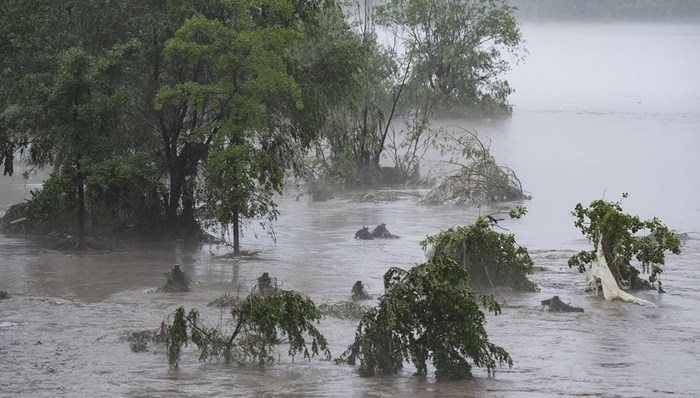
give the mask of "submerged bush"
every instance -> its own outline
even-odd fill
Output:
[[[206,305],[219,308],[225,308],[232,307],[240,303],[241,299],[236,296],[231,295],[227,293],[215,299]]]
[[[286,337],[285,342],[289,345],[288,354],[293,357],[301,353],[306,359],[323,353],[324,357],[331,358],[326,339],[314,325],[322,318],[322,314],[311,299],[297,292],[280,289],[275,285],[266,285],[273,280],[266,274],[257,281],[265,283],[264,289],[260,284],[244,299],[232,306],[227,324],[232,325],[232,329],[221,327],[210,328],[205,326],[200,318],[198,310],[192,309],[187,313],[183,307],[179,307],[174,314],[172,323],[167,330],[167,341],[168,361],[171,367],[178,367],[182,346],[191,342],[198,348],[200,361],[222,357],[226,361],[254,362],[260,365],[274,360],[273,349],[283,342],[282,337]],[[310,347],[307,347],[307,339],[310,339]]]
[[[369,312],[371,308],[354,300],[344,301],[332,304],[322,304],[318,307],[322,314],[326,316],[331,316],[342,319],[360,319]]]
[[[166,284],[160,287],[155,291],[160,292],[166,292],[170,293],[175,292],[190,292],[191,287],[194,283],[190,276],[186,272],[182,271],[180,267],[177,264],[172,270],[165,273],[166,279]]]
[[[164,343],[166,335],[166,325],[162,322],[161,325],[156,331],[150,330],[136,331],[128,333],[121,339],[128,342],[132,352],[144,352],[148,351],[148,345],[156,343]]]
[[[380,298],[379,306],[369,311],[361,320],[353,343],[338,361],[354,365],[359,362],[360,376],[372,376],[377,373],[392,374],[398,372],[403,366],[404,361],[414,363],[419,375],[426,375],[428,363],[432,363],[439,379],[458,379],[471,378],[471,366],[484,367],[491,375],[498,364],[512,366],[512,359],[505,349],[490,342],[485,329],[485,315],[480,309],[480,304],[495,314],[500,313],[500,307],[493,297],[476,293],[469,285],[469,273],[465,267],[446,256],[440,256],[407,270],[392,267],[384,276],[385,295]]]
[[[445,134],[445,143],[441,145],[443,155],[452,155],[448,163],[453,166],[458,165],[458,169],[445,177],[443,181],[418,203],[425,205],[434,205],[451,204],[455,205],[488,204],[525,199],[531,198],[524,193],[521,182],[513,170],[505,166],[499,165],[491,154],[488,146],[481,141],[475,133],[464,130],[466,135],[459,137]]]
[[[595,243],[600,241],[605,259],[612,274],[620,289],[626,288],[633,289],[653,288],[663,270],[666,250],[679,255],[681,243],[678,237],[657,218],[642,220],[637,216],[624,213],[620,202],[609,202],[602,200],[593,200],[586,209],[579,202],[572,213],[576,219],[574,223],[589,240]],[[596,250],[580,252],[569,259],[568,264],[583,273],[596,261]],[[638,276],[647,271],[649,275],[646,281]],[[628,196],[624,193],[623,198]],[[634,259],[638,260],[633,264]]]
[[[421,243],[425,249],[430,244],[434,249],[434,257],[452,260],[463,266],[469,275],[472,286],[480,289],[498,287],[506,287],[523,291],[537,291],[537,286],[526,277],[532,273],[534,264],[526,248],[517,244],[514,235],[494,231],[492,227],[498,222],[492,216],[478,218],[473,225],[464,227],[455,227],[428,238]],[[519,207],[520,215],[524,213],[524,209]]]

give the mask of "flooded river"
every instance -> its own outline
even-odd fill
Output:
[[[219,258],[220,248],[116,241],[112,254],[69,256],[48,250],[46,240],[0,236],[0,290],[11,292],[13,299],[0,301],[0,397],[102,396],[107,397],[209,397],[213,396],[484,397],[699,397],[700,391],[700,233],[700,198],[700,53],[700,26],[634,25],[524,26],[530,54],[526,63],[516,66],[509,79],[517,91],[512,100],[516,107],[511,121],[473,124],[465,121],[449,121],[456,126],[472,128],[491,140],[496,160],[513,168],[533,198],[523,203],[530,211],[523,219],[503,224],[530,250],[538,270],[532,277],[542,288],[538,293],[497,293],[504,306],[501,316],[489,316],[487,328],[493,342],[509,350],[515,367],[499,369],[493,378],[476,369],[475,380],[449,383],[414,377],[410,365],[397,376],[363,379],[352,368],[318,360],[294,361],[285,357],[264,369],[198,362],[190,347],[177,370],[169,370],[162,347],[134,354],[122,338],[126,332],[153,329],[179,305],[199,308],[212,326],[225,314],[205,304],[225,293],[247,293],[261,272],[270,272],[284,288],[305,292],[318,304],[347,300],[354,281],[362,279],[371,295],[382,294],[382,274],[391,266],[410,267],[424,258],[418,242],[426,236],[456,224],[466,224],[499,208],[420,207],[411,200],[380,204],[358,203],[349,194],[324,203],[311,203],[292,194],[281,198],[276,244],[266,237],[244,236],[246,248],[262,251],[259,258],[233,261]],[[691,233],[680,256],[669,256],[662,280],[667,293],[642,292],[637,295],[656,304],[655,308],[605,301],[584,292],[584,277],[566,266],[567,257],[588,246],[569,215],[575,204],[599,198],[618,200],[623,192],[630,192],[623,209],[646,218],[657,216],[672,228]],[[336,357],[352,342],[357,322],[326,317],[320,325]],[[178,263],[201,284],[187,294],[155,293],[167,270]],[[372,226],[383,222],[400,240],[356,241],[352,234],[363,225]],[[29,194],[23,181],[0,180],[0,209]],[[563,314],[543,312],[539,302],[554,295],[585,309],[585,313]]]

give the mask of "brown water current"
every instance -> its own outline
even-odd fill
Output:
[[[700,53],[687,54],[700,43],[700,27],[672,26],[524,26],[531,58],[513,72],[515,110],[512,119],[504,122],[443,121],[443,125],[473,128],[490,139],[496,160],[514,169],[534,199],[521,203],[530,210],[523,219],[501,222],[531,253],[538,270],[531,277],[542,289],[535,293],[494,292],[503,305],[502,315],[487,317],[490,340],[508,350],[515,362],[512,369],[500,368],[493,377],[476,368],[474,381],[437,382],[431,373],[427,378],[414,377],[411,364],[395,377],[360,378],[354,367],[314,359],[288,358],[282,346],[279,361],[264,368],[198,362],[192,346],[186,349],[179,370],[169,370],[163,346],[152,346],[145,353],[134,353],[123,338],[127,332],[156,329],[178,305],[200,308],[207,324],[218,325],[226,314],[205,304],[226,293],[246,294],[262,272],[269,272],[284,287],[308,294],[318,304],[348,300],[353,283],[360,279],[375,298],[382,293],[382,276],[390,266],[409,267],[424,260],[419,240],[456,224],[469,224],[479,215],[499,211],[502,207],[422,207],[409,200],[387,203],[358,203],[350,193],[324,203],[312,203],[292,192],[279,198],[281,215],[276,225],[277,241],[249,232],[244,237],[245,248],[262,251],[255,259],[222,259],[223,247],[125,241],[112,241],[113,253],[69,256],[49,249],[53,243],[47,239],[0,236],[0,288],[14,297],[0,302],[0,397],[211,397],[215,396],[368,397],[700,397],[700,218],[700,76]],[[670,227],[690,234],[680,256],[669,255],[662,277],[665,295],[652,290],[634,294],[657,305],[652,307],[606,301],[585,291],[585,277],[566,265],[569,255],[591,246],[573,226],[572,207],[602,197],[616,201],[624,191],[631,195],[622,202],[625,210],[647,218],[658,216]],[[319,324],[336,358],[352,342],[357,322],[328,317]],[[177,263],[199,283],[190,293],[157,293],[156,288],[164,283],[164,273]],[[0,210],[27,196],[30,188],[17,178],[0,180]],[[352,239],[357,228],[383,223],[401,239],[365,241]],[[552,313],[541,310],[540,301],[554,295],[586,311],[582,313]],[[589,68],[577,49],[588,52]],[[636,75],[639,88],[626,80]],[[604,91],[591,89],[603,81]],[[598,68],[603,59],[610,67]]]

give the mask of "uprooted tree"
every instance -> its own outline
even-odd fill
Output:
[[[493,229],[498,226],[498,219],[491,215],[479,218],[471,226],[459,226],[451,228],[436,235],[427,237],[421,244],[425,249],[431,244],[433,252],[432,257],[449,259],[456,262],[466,269],[470,277],[471,285],[475,288],[480,289],[498,287],[505,287],[523,291],[537,291],[537,286],[526,277],[533,271],[533,262],[526,247],[518,245],[513,234],[503,233]],[[525,207],[518,207],[510,212],[511,218],[518,218],[525,214]]]
[[[167,329],[166,339],[168,360],[171,367],[178,368],[182,347],[190,342],[197,346],[200,361],[223,357],[224,361],[252,362],[262,365],[273,360],[274,348],[283,342],[281,337],[286,336],[289,356],[294,356],[301,353],[307,359],[322,353],[325,358],[330,359],[327,341],[315,325],[323,316],[311,299],[295,291],[279,289],[275,286],[262,288],[262,276],[257,286],[244,300],[232,302],[229,324],[233,326],[231,330],[206,327],[201,320],[198,310],[192,308],[188,314],[182,306],[175,310],[172,324]],[[311,347],[307,347],[307,337]]]
[[[464,134],[460,135],[442,132],[443,142],[438,144],[442,155],[451,157],[445,162],[452,167],[456,166],[457,170],[449,173],[439,185],[431,191],[420,203],[424,205],[454,204],[458,205],[473,204],[490,204],[516,200],[529,199],[522,189],[522,184],[513,170],[505,166],[499,165],[491,154],[489,146],[479,139],[478,134],[462,128]]]
[[[585,273],[592,288],[596,290],[601,286],[605,299],[610,300],[616,299],[642,304],[647,303],[627,293],[623,289],[635,289],[654,288],[654,283],[658,281],[660,292],[661,283],[659,279],[665,263],[665,252],[669,251],[675,254],[680,254],[680,241],[673,232],[657,218],[642,220],[637,216],[624,213],[620,202],[609,202],[602,200],[595,200],[585,209],[579,202],[571,214],[576,218],[575,225],[595,246],[594,250],[580,252],[569,259],[568,263],[570,267],[576,267],[580,272]],[[645,280],[639,277],[640,273],[648,272],[650,276]],[[628,197],[626,193],[622,197]]]
[[[470,379],[472,366],[483,367],[492,375],[497,365],[512,365],[512,359],[505,349],[490,342],[484,326],[486,318],[479,305],[496,314],[500,314],[500,306],[491,295],[480,295],[470,287],[469,270],[446,256],[438,256],[408,270],[393,267],[384,274],[385,294],[379,299],[379,306],[369,311],[361,320],[356,332],[355,339],[339,360],[354,365],[359,361],[359,371],[362,376],[372,376],[378,373],[393,374],[402,369],[404,361],[414,363],[419,375],[427,375],[429,361],[434,365],[437,379]]]

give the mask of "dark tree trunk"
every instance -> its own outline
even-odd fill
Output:
[[[239,222],[239,217],[240,217],[238,209],[234,209],[233,214],[233,247],[234,253],[233,253],[236,257],[240,255],[240,244],[239,227],[240,229]]]
[[[379,166],[373,161],[373,157],[366,151],[359,160],[358,168],[358,172],[361,184],[364,186],[374,186],[378,183],[379,171]]]
[[[81,168],[80,161],[76,162],[77,176],[78,200],[78,243],[76,249],[80,250],[84,250],[86,247],[85,239],[86,241],[86,229],[85,208],[84,187],[84,183]]]

